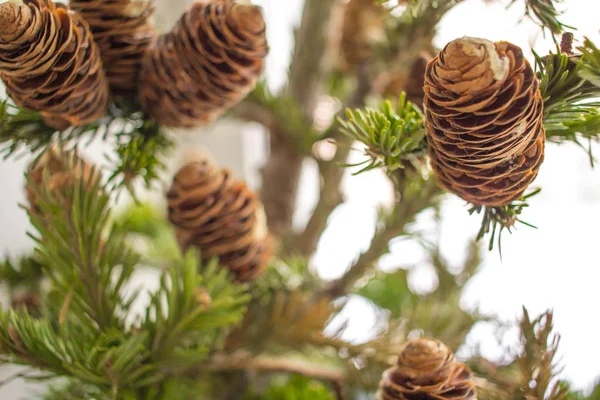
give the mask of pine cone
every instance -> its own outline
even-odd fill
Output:
[[[8,2],[0,4],[0,77],[4,81],[8,94],[18,106],[40,112],[49,124],[58,129],[64,129],[72,125],[82,125],[93,121],[103,116],[108,104],[108,86],[102,66],[99,50],[93,40],[87,23],[78,15],[60,4],[55,5],[49,0],[24,0],[23,4]]]
[[[234,180],[229,171],[218,168],[213,164],[205,160],[187,164],[176,175],[172,186],[167,195],[168,201],[169,220],[175,226],[178,239],[184,250],[191,246],[199,248],[204,259],[219,257],[220,263],[230,269],[240,281],[250,281],[263,272],[270,257],[270,239],[267,232],[266,221],[262,205],[255,194],[251,192],[243,182]]]
[[[27,173],[28,177],[28,184],[26,188],[26,194],[30,207],[30,212],[39,213],[41,211],[37,203],[38,197],[37,193],[41,190],[46,190],[61,197],[64,191],[72,188],[76,180],[83,177],[85,181],[92,188],[99,176],[87,163],[82,161],[74,152],[66,152],[54,146],[47,149],[40,157],[37,161],[30,166]],[[65,207],[69,207],[70,200],[65,197],[62,197],[68,203]]]
[[[457,363],[451,350],[438,340],[423,338],[408,343],[400,354],[397,364],[385,372],[381,381],[377,400],[476,400],[477,396],[475,387],[472,381],[472,373],[466,365]]]
[[[501,206],[520,198],[525,190],[536,177],[544,156],[545,132],[542,122],[543,114],[543,103],[534,72],[519,47],[507,42],[493,43],[484,39],[462,38],[449,43],[441,53],[428,64],[425,76],[425,101],[427,136],[431,164],[441,185],[474,205]]]
[[[345,63],[349,66],[355,66],[371,58],[373,51],[373,45],[385,35],[384,28],[386,10],[374,0],[350,0],[346,7],[344,14],[344,22],[342,30],[341,48]]]
[[[81,15],[89,24],[95,41],[99,46],[107,77],[113,90],[117,92],[130,92],[137,89],[143,56],[151,45],[155,35],[153,27],[149,21],[155,10],[153,1],[131,0],[70,0],[70,7]]]
[[[195,3],[189,11],[185,13],[171,32],[161,37],[144,59],[140,92],[140,100],[145,110],[162,125],[174,127],[192,127],[212,121],[226,110],[243,99],[254,86],[263,69],[263,61],[268,51],[265,33],[265,25],[260,7],[236,4],[232,1],[214,0]]]

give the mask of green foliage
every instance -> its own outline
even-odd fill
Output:
[[[436,289],[430,293],[420,294],[413,292],[409,285],[409,271],[401,269],[391,273],[377,272],[357,293],[370,301],[379,308],[388,313],[391,319],[399,321],[406,331],[418,330],[429,336],[438,338],[455,350],[461,345],[474,324],[487,319],[479,315],[463,310],[460,305],[463,288],[477,272],[481,263],[480,248],[476,243],[472,243],[468,251],[467,256],[460,268],[453,268],[441,255],[435,245],[424,245],[429,255],[429,264],[434,268],[437,278],[438,284]]]
[[[540,81],[540,88],[544,102],[544,124],[548,139],[557,142],[571,141],[583,147],[580,140],[585,139],[589,141],[597,140],[600,132],[600,89],[583,77],[590,75],[594,68],[588,61],[593,57],[593,53],[579,57],[571,57],[557,52],[556,54],[552,53],[545,57],[541,57],[536,54],[536,66],[538,77]],[[591,158],[591,145],[588,150]],[[590,47],[592,42],[586,41]]]
[[[424,118],[420,110],[410,102],[406,101],[406,94],[403,92],[395,109],[389,101],[384,102],[379,111],[371,109],[364,110],[347,110],[347,121],[339,120],[345,134],[352,139],[361,142],[366,145],[365,153],[370,157],[363,162],[351,166],[365,166],[358,173],[363,172],[384,166],[390,171],[405,167],[406,163],[424,155],[425,145],[425,139]]]
[[[180,257],[180,249],[175,236],[174,228],[168,221],[164,211],[158,210],[155,206],[145,203],[134,203],[114,215],[115,224],[128,233],[127,235],[143,255],[143,261],[145,265],[153,266],[161,268],[165,268]]]
[[[245,293],[246,288],[242,285],[232,285],[228,270],[219,267],[218,262],[214,260],[201,268],[201,274],[198,273],[198,265],[199,255],[192,252],[173,267],[163,273],[159,290],[151,295],[151,304],[147,311],[142,331],[149,333],[152,353],[158,358],[157,363],[162,368],[186,369],[205,359],[210,348],[215,347],[222,335],[222,328],[232,326],[240,322],[245,311],[244,307],[249,298]]]
[[[542,189],[537,189],[518,200],[511,203],[505,206],[497,206],[493,207],[474,205],[469,211],[470,214],[479,214],[483,213],[482,225],[476,239],[480,240],[491,233],[488,248],[491,252],[496,241],[496,233],[498,233],[497,239],[500,255],[502,254],[501,247],[502,232],[506,230],[510,233],[517,222],[533,228],[534,226],[520,219],[519,217],[525,208],[529,207],[528,200],[539,193]]]
[[[526,16],[539,25],[544,30],[548,29],[551,34],[559,34],[567,28],[574,29],[558,20],[562,13],[556,9],[556,4],[562,4],[564,0],[524,0],[525,4],[525,12]],[[517,2],[519,0],[512,0],[511,5]]]
[[[292,375],[283,382],[273,382],[264,394],[251,393],[245,398],[248,400],[303,400],[307,399],[314,400],[336,400],[329,388],[323,384],[300,375]]]
[[[47,396],[60,398],[61,393],[71,393],[64,398],[135,399],[157,387],[161,388],[169,376],[188,373],[191,366],[195,367],[221,346],[227,328],[241,321],[248,298],[245,286],[234,283],[227,270],[219,267],[216,261],[201,266],[199,255],[194,253],[178,257],[163,274],[158,289],[150,295],[150,304],[143,315],[132,314],[131,305],[142,289],[130,291],[134,270],[139,265],[140,257],[128,248],[126,237],[130,226],[110,223],[109,212],[111,206],[107,189],[93,174],[76,179],[74,185],[52,190],[48,188],[46,175],[38,188],[33,181],[29,182],[35,192],[39,210],[29,210],[31,221],[40,234],[32,235],[36,244],[36,257],[52,286],[47,314],[40,318],[34,318],[25,311],[0,311],[0,361],[21,364],[41,370],[49,377],[55,376],[73,379],[66,388],[56,389]],[[82,164],[74,155],[62,154],[69,168],[81,168]],[[14,274],[16,268],[7,266],[4,270]],[[166,397],[142,397],[161,399]]]
[[[0,263],[0,282],[7,284],[10,289],[19,287],[20,286],[26,286],[32,288],[38,288],[42,277],[42,273],[43,265],[33,256],[24,256],[15,261],[7,259],[2,263]]]
[[[585,38],[583,46],[578,47],[578,50],[582,52],[582,61],[580,65],[579,75],[585,80],[589,82],[595,86],[600,88],[600,50],[596,46],[589,38]]]
[[[73,146],[99,138],[114,147],[115,155],[109,159],[111,165],[109,179],[118,188],[124,187],[133,193],[133,180],[138,177],[149,187],[164,168],[163,157],[167,155],[174,146],[173,140],[164,135],[157,123],[147,118],[139,109],[135,102],[129,99],[118,99],[110,105],[106,116],[92,123],[77,127],[73,127],[61,132],[47,125],[39,113],[19,108],[7,100],[0,102],[0,145],[0,151],[5,158],[21,151],[36,153],[44,150],[53,143],[60,142],[65,146]]]

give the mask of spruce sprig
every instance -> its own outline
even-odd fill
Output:
[[[348,165],[352,167],[359,166],[363,167],[357,174],[381,167],[385,167],[390,172],[405,167],[408,162],[424,156],[426,143],[425,137],[424,118],[420,110],[410,102],[406,100],[406,94],[402,93],[396,108],[388,101],[383,102],[379,110],[370,109],[362,110],[347,110],[347,120],[339,119],[343,133],[352,139],[361,142],[366,146],[365,153],[369,158],[358,164]]]
[[[165,167],[163,159],[174,147],[174,141],[164,134],[156,122],[146,117],[134,100],[119,98],[110,105],[106,115],[97,121],[81,126],[68,128],[64,131],[59,131],[47,125],[39,113],[19,108],[8,99],[0,102],[0,153],[5,158],[24,152],[39,154],[58,141],[65,147],[91,143],[94,139],[99,139],[111,145],[114,149],[115,156],[109,158],[111,169],[109,179],[116,188],[126,188],[134,195],[133,182],[138,176],[146,186],[150,186],[158,177]]]
[[[566,28],[570,29],[574,29],[574,28],[563,23],[559,18],[562,13],[557,9],[556,4],[561,4],[564,0],[525,0],[525,16],[530,19],[541,27],[544,31],[547,29],[554,35],[562,33]],[[511,0],[511,5],[517,2],[519,0]]]

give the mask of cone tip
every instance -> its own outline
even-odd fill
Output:
[[[259,33],[265,30],[266,26],[263,16],[262,8],[251,4],[236,3],[232,12],[235,19],[241,22],[241,26],[242,26],[247,30],[253,33]]]
[[[494,75],[494,80],[501,80],[507,75],[509,68],[509,60],[505,57],[501,57],[496,48],[495,44],[491,41],[487,39],[464,36],[454,40],[447,45],[444,51],[446,53],[459,58],[462,57],[477,57],[484,58],[489,61],[491,69]]]
[[[0,2],[0,40],[6,41],[10,41],[14,40],[14,37],[24,30],[29,21],[28,21],[32,11],[20,0],[8,0],[10,1]]]

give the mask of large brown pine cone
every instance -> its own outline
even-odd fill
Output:
[[[422,338],[410,342],[405,346],[399,357],[397,364],[384,373],[378,394],[378,400],[476,400],[477,396],[470,369],[465,365],[456,362],[453,353],[442,342],[428,338]]]
[[[171,188],[167,195],[168,201],[169,220],[175,226],[178,239],[184,250],[190,247],[198,247],[204,260],[219,256],[221,265],[228,267],[240,281],[250,281],[263,272],[269,260],[271,249],[270,239],[267,230],[263,207],[256,195],[248,189],[245,183],[233,179],[229,171],[220,169],[210,162],[205,161],[188,163],[176,174]]]
[[[130,92],[137,89],[143,57],[150,46],[155,36],[154,28],[149,21],[155,10],[153,0],[71,0],[69,4],[71,8],[79,13],[89,24],[95,41],[99,46],[106,75],[113,90],[117,92]]]
[[[26,189],[26,194],[30,207],[30,212],[39,213],[40,209],[38,202],[38,193],[41,191],[48,191],[53,194],[56,200],[67,202],[62,206],[69,207],[71,199],[64,195],[65,191],[71,190],[76,181],[83,178],[86,183],[90,187],[94,186],[97,180],[100,176],[90,165],[81,159],[72,151],[65,151],[53,146],[43,152],[38,160],[30,165],[27,173],[28,179],[28,183]]]
[[[211,121],[245,97],[255,85],[263,70],[263,61],[268,52],[265,27],[261,9],[254,6],[237,4],[227,0],[206,0],[195,3],[182,17],[170,33],[159,38],[157,44],[148,52],[143,64],[142,77],[140,87],[140,100],[145,110],[162,125],[174,127],[194,127]]]
[[[519,47],[507,42],[493,43],[484,39],[462,38],[449,43],[439,55],[428,64],[425,76],[425,103],[427,136],[431,164],[440,183],[447,189],[473,204],[489,206],[503,206],[519,198],[536,177],[544,157],[545,131],[542,123],[543,113],[543,103],[534,72]]]
[[[49,124],[59,129],[91,122],[103,116],[108,104],[108,84],[102,66],[99,50],[92,38],[88,25],[80,16],[60,4],[55,5],[49,0],[24,0],[22,4],[7,2],[0,4],[0,76],[5,84],[8,94],[18,106],[40,112]]]
[[[345,63],[349,66],[357,65],[367,60],[372,57],[373,49],[373,45],[385,35],[384,28],[386,10],[375,0],[350,0],[345,9],[344,16],[344,22],[342,31],[341,48]]]

